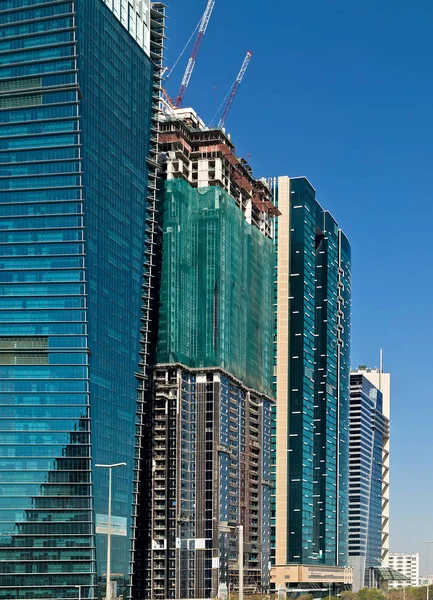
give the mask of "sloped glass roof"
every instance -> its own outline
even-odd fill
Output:
[[[409,578],[400,572],[394,569],[387,567],[377,567],[374,571],[378,573],[381,580],[390,581],[410,581],[410,578]]]

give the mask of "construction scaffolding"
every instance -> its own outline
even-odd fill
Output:
[[[163,250],[157,363],[180,363],[190,367],[221,367],[242,381],[244,385],[265,394],[272,395],[273,370],[272,344],[273,334],[273,267],[275,259],[273,241],[261,233],[258,228],[246,222],[244,215],[230,195],[220,187],[194,188],[181,178],[164,182],[163,235]]]
[[[152,538],[151,557],[146,575],[147,587],[144,597],[159,600],[179,598],[216,598],[220,583],[237,590],[239,578],[238,523],[244,526],[243,567],[246,594],[269,590],[270,541],[269,537],[271,426],[271,399],[248,391],[222,370],[205,371],[189,369],[179,365],[158,365],[155,371],[153,458],[151,481],[153,493],[153,508],[150,529]]]
[[[271,408],[273,404],[273,351],[274,317],[273,295],[275,252],[273,242],[274,218],[278,213],[266,182],[255,179],[247,162],[237,157],[233,143],[221,129],[208,129],[192,109],[173,109],[171,116],[160,115],[159,160],[162,167],[158,189],[159,205],[156,256],[157,273],[153,295],[158,301],[156,353],[151,386],[144,390],[142,416],[144,468],[141,514],[142,521],[151,524],[142,535],[140,599],[159,600],[182,598],[216,598],[220,589],[237,589],[239,578],[238,525],[244,527],[243,568],[246,594],[269,590],[271,457]]]
[[[273,222],[279,211],[273,202],[269,188],[264,181],[253,177],[251,168],[246,160],[236,155],[235,146],[222,129],[207,128],[195,112],[190,109],[173,110],[173,114],[164,116],[160,123],[160,135],[161,161],[164,179],[185,179],[193,188],[219,187],[225,190],[231,195],[249,223],[256,226],[265,236],[273,238]]]

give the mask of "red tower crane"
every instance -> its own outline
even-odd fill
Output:
[[[247,69],[252,56],[252,52],[248,51],[246,55],[240,70],[236,79],[233,85],[226,105],[219,122],[218,128],[223,128],[232,105],[240,85]]]
[[[181,106],[186,89],[188,86],[195,64],[203,39],[205,33],[215,4],[215,0],[209,0],[202,18],[196,40],[184,74],[178,94],[174,102],[174,106],[177,108]]]

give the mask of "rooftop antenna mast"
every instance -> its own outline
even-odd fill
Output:
[[[215,0],[209,0],[202,18],[196,40],[184,74],[178,94],[174,102],[174,107],[179,108],[183,100],[184,95],[189,83],[201,46],[215,3]]]
[[[384,350],[380,349],[380,359],[379,364],[380,362],[379,371],[379,391],[382,391],[382,383],[383,365],[383,351]]]
[[[232,87],[230,95],[226,105],[219,122],[218,127],[222,129],[224,126],[228,115],[240,85],[247,69],[252,56],[252,52],[248,51],[246,55],[240,70],[234,83]]]

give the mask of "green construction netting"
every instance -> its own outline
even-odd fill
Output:
[[[256,227],[249,225],[232,197],[220,187],[193,188],[185,181],[178,179],[165,182],[163,193],[163,249],[158,347],[157,361],[161,363],[179,362],[191,367],[222,367],[239,379],[248,387],[272,395],[273,366],[273,287],[275,252],[273,242],[260,233]]]

